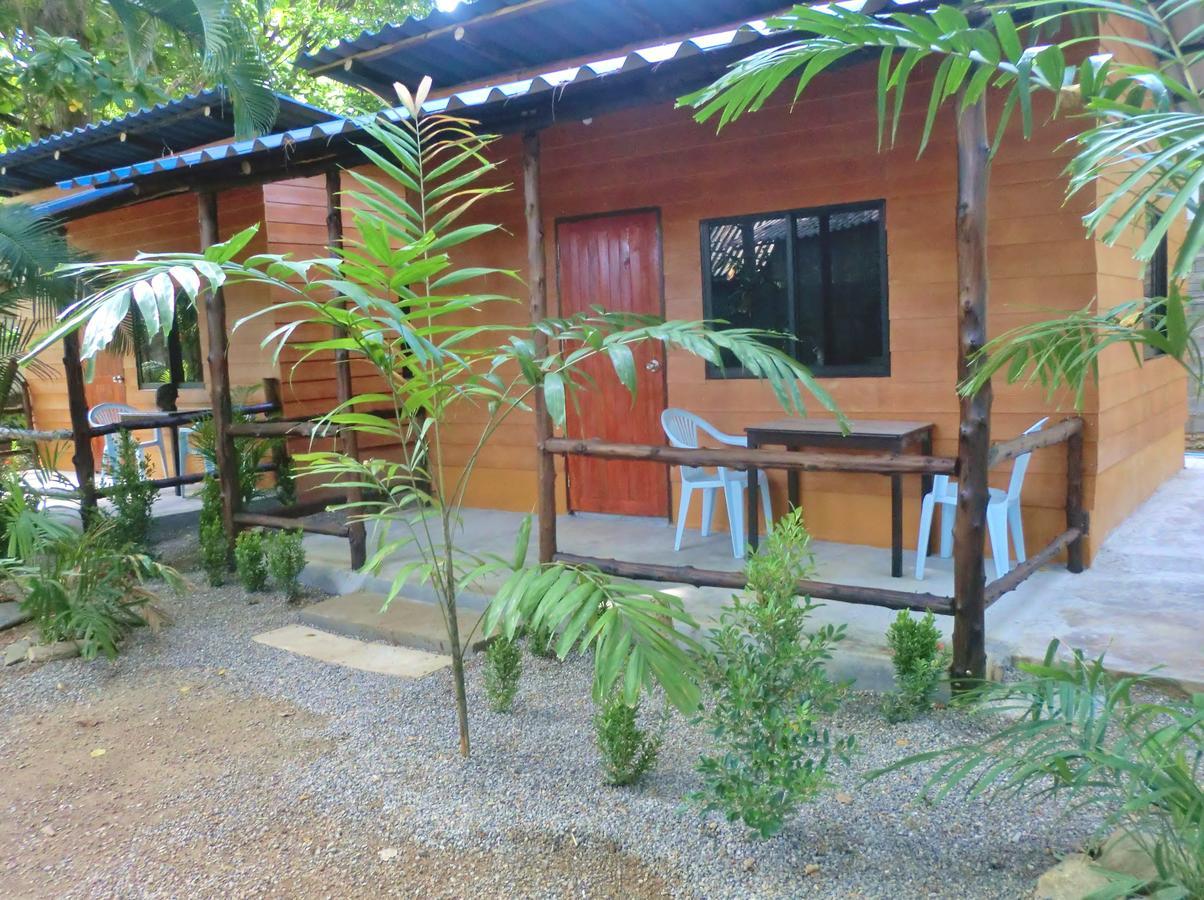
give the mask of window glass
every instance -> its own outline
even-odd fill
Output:
[[[140,315],[135,311],[133,317],[133,332],[140,387],[153,388],[161,384],[173,382],[179,385],[203,385],[203,372],[197,311],[195,305],[182,295],[177,298],[173,329],[166,337],[160,332],[150,337]]]
[[[820,374],[888,375],[884,220],[881,202],[820,209],[756,215],[703,223],[703,243],[707,269],[704,286],[707,318],[725,320],[726,326],[777,331],[794,337],[781,341],[780,347]],[[723,374],[740,375],[733,360],[726,359]]]

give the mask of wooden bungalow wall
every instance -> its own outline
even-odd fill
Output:
[[[184,194],[84,218],[68,225],[68,238],[74,246],[102,261],[131,259],[139,252],[195,252],[200,248],[196,196]],[[262,399],[258,389],[264,378],[276,376],[270,357],[259,350],[259,343],[273,326],[271,317],[263,317],[233,331],[230,338],[230,372],[232,385],[255,388],[254,399]],[[44,429],[70,428],[66,389],[61,363],[61,347],[48,348],[43,357],[55,371],[55,378],[31,378],[31,389],[36,427]],[[225,239],[244,228],[262,221],[265,212],[260,188],[250,187],[222,193],[219,199],[219,221],[221,236]],[[121,358],[120,369],[124,372],[126,403],[140,409],[155,410],[155,387],[139,388],[136,360],[132,351]],[[233,323],[265,305],[266,292],[248,285],[226,291],[229,322]],[[210,403],[206,387],[181,390],[178,404],[181,409],[208,407]],[[263,251],[267,245],[262,228],[250,248]],[[148,455],[157,475],[161,466],[157,453]],[[202,358],[207,351],[207,334],[201,327]],[[69,465],[70,452],[60,452],[59,465]],[[195,458],[189,461],[193,471],[199,471],[199,463]]]
[[[819,82],[791,112],[781,101],[717,134],[667,103],[557,125],[543,133],[543,190],[551,310],[557,309],[554,225],[561,218],[655,206],[662,215],[666,315],[690,320],[702,316],[699,221],[713,217],[877,199],[887,202],[891,376],[826,379],[825,384],[848,415],[872,418],[911,418],[936,422],[936,453],[955,456],[957,439],[954,198],[955,170],[952,121],[943,116],[922,159],[915,159],[924,92],[914,89],[898,148],[877,153],[872,71],[868,69]],[[1070,122],[1047,125],[1028,143],[1013,128],[994,165],[990,206],[991,334],[1084,306],[1099,295],[1104,301],[1140,294],[1140,270],[1124,247],[1108,250],[1085,237],[1080,220],[1091,199],[1084,194],[1064,204],[1063,141],[1073,133]],[[1093,545],[1181,463],[1183,377],[1170,361],[1154,360],[1139,371],[1119,350],[1107,358],[1102,386],[1086,396],[1087,503],[1093,511]],[[821,539],[888,545],[888,481],[872,476],[808,474],[803,477],[803,501],[810,528]],[[668,404],[698,411],[729,432],[779,413],[768,388],[752,381],[707,379],[702,361],[674,353],[668,360]],[[491,439],[466,497],[472,505],[527,511],[535,501],[535,458],[530,418],[518,414]],[[1057,449],[1036,454],[1025,490],[1025,520],[1031,546],[1040,546],[1064,527],[1065,453]],[[503,224],[508,231],[483,240],[457,262],[524,269],[524,231],[520,190],[482,204],[478,217]],[[998,441],[1015,435],[1041,417],[1072,412],[1069,397],[1048,404],[1040,390],[997,384],[992,433]],[[469,450],[480,425],[478,411],[465,407],[444,430],[451,476]],[[520,183],[518,138],[506,138],[494,148],[501,182]],[[301,390],[317,403],[334,396],[333,379],[317,369]],[[318,182],[312,182],[312,206],[295,225],[319,241]],[[918,513],[918,484],[906,488],[907,542],[912,544]],[[481,288],[522,296],[522,286],[502,281]],[[523,322],[526,309],[518,304],[499,314],[504,321]],[[779,509],[785,506],[784,481],[776,472],[771,481]],[[1006,466],[991,477],[1002,488],[1009,474]]]

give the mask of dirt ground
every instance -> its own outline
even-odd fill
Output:
[[[316,736],[321,720],[290,704],[236,695],[223,687],[221,669],[193,673],[170,672],[153,685],[111,688],[88,703],[63,702],[42,713],[15,718],[4,724],[3,777],[0,781],[0,895],[15,898],[110,895],[113,885],[139,885],[138,894],[159,894],[163,878],[174,883],[165,893],[174,894],[181,874],[200,896],[345,897],[494,897],[508,885],[513,890],[515,871],[528,873],[531,885],[558,885],[561,896],[666,897],[665,884],[647,868],[613,848],[534,838],[508,847],[504,854],[443,852],[405,842],[383,845],[379,834],[316,808],[267,808],[253,823],[227,822],[222,804],[231,789],[269,786],[284,765],[312,759],[331,745]],[[214,830],[231,829],[218,844],[239,851],[226,857],[202,842],[174,838],[195,833],[198,818]],[[136,863],[129,867],[130,847],[136,848]],[[269,805],[273,791],[258,791]],[[589,870],[588,886],[577,878]]]

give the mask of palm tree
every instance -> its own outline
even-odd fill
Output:
[[[1015,0],[992,6],[939,6],[925,12],[873,12],[883,5],[872,2],[855,11],[838,5],[819,7],[798,6],[770,21],[770,26],[799,33],[800,39],[748,56],[713,84],[681,101],[694,106],[700,122],[717,117],[720,127],[761,105],[788,80],[800,95],[818,74],[856,55],[878,55],[879,143],[894,142],[906,92],[923,63],[936,64],[921,140],[922,153],[940,108],[956,103],[962,109],[987,97],[1003,104],[992,155],[1009,123],[1019,114],[1026,137],[1033,132],[1033,95],[1052,94],[1055,115],[1071,112],[1089,123],[1075,138],[1079,149],[1068,168],[1070,194],[1103,183],[1101,199],[1084,221],[1089,233],[1111,246],[1153,210],[1146,238],[1134,255],[1148,262],[1175,221],[1187,214],[1192,222],[1169,270],[1173,279],[1185,278],[1204,245],[1204,219],[1198,213],[1204,174],[1204,19],[1195,0]],[[1007,332],[984,347],[961,390],[973,394],[1001,371],[1009,382],[1034,378],[1050,388],[1070,386],[1081,400],[1087,380],[1095,377],[1100,353],[1115,343],[1153,346],[1180,361],[1198,381],[1204,375],[1182,296],[1172,285],[1166,297],[1138,298],[1113,310],[1084,312]],[[1102,45],[1138,52],[1097,52],[1076,63],[1076,49]],[[1105,33],[1104,22],[1122,26]]]

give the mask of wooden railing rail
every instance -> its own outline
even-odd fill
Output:
[[[956,474],[956,459],[916,455],[874,454],[851,455],[751,448],[679,448],[660,445],[630,444],[560,438],[551,438],[542,441],[542,450],[549,454],[586,456],[606,459],[643,460],[674,465],[701,466],[722,466],[738,470],[752,468],[887,474]]]
[[[990,448],[989,463],[992,467],[1036,450],[1053,446],[1069,441],[1073,436],[1082,434],[1084,423],[1080,417],[1072,417],[1063,420],[1052,426],[1029,434],[1023,434],[1011,440],[995,444]]]

